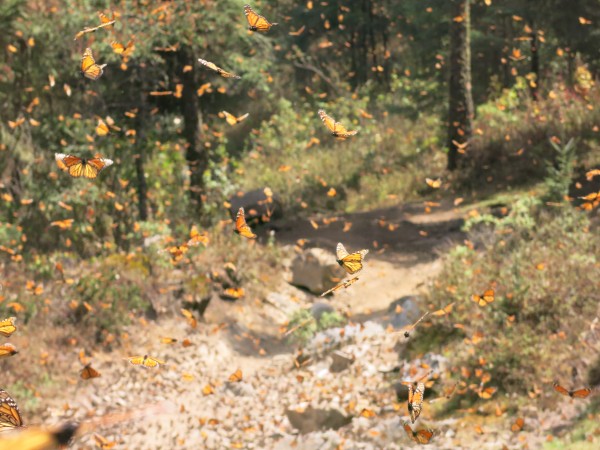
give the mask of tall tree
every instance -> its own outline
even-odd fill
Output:
[[[450,71],[449,90],[449,108],[448,139],[447,143],[448,153],[447,170],[455,170],[458,165],[459,148],[456,143],[462,144],[470,140],[472,133],[472,121],[474,114],[474,109],[472,96],[471,77],[470,28],[470,0],[450,0],[451,8],[450,47],[450,56],[449,67]]]

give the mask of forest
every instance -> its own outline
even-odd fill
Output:
[[[600,447],[600,149],[600,9],[596,0],[255,0],[4,0],[0,1],[0,319],[0,450],[101,449],[399,449],[423,446],[439,449],[595,449]]]

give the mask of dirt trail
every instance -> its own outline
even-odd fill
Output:
[[[333,392],[347,383],[356,383],[355,389],[372,382],[377,396],[381,395],[381,375],[371,373],[367,379],[359,366],[344,380],[343,373],[326,380],[316,372],[304,371],[305,382],[299,382],[298,372],[293,370],[293,348],[281,340],[276,319],[269,317],[265,305],[212,302],[207,313],[207,323],[200,323],[194,331],[178,317],[160,318],[155,322],[135,324],[129,328],[130,338],[119,351],[94,355],[93,364],[103,376],[87,383],[80,381],[65,389],[64,397],[53,402],[47,412],[46,423],[101,415],[110,412],[143,408],[160,402],[165,414],[100,428],[98,433],[121,444],[115,448],[139,449],[254,448],[290,448],[296,433],[285,415],[284,407],[324,396],[326,384]],[[308,239],[308,246],[319,246],[333,251],[337,242],[342,241],[350,249],[371,248],[360,282],[333,297],[332,305],[348,307],[356,320],[374,318],[386,313],[391,302],[403,296],[416,294],[426,282],[437,274],[441,266],[437,256],[450,242],[461,239],[459,214],[449,205],[443,205],[429,214],[424,213],[422,204],[341,216],[338,221],[314,228],[307,219],[277,225],[276,241],[281,245],[294,243],[298,239]],[[158,370],[145,370],[132,367],[121,358],[146,353],[169,362]],[[240,325],[249,310],[267,316],[262,329],[249,330]],[[357,423],[335,432],[331,442],[352,438],[353,433],[364,433],[363,417]],[[380,422],[399,441],[397,413]],[[319,434],[314,443],[308,437],[298,448],[330,448]],[[94,448],[92,434],[78,438],[73,448]],[[376,440],[365,438],[369,445],[355,444],[343,448],[382,448],[387,446]],[[244,382],[230,384],[226,379],[237,369],[242,369]],[[281,290],[294,291],[300,297],[310,296],[282,281]],[[178,343],[166,345],[159,341],[161,336],[177,337]],[[184,348],[180,341],[188,337],[194,345]],[[345,222],[353,222],[349,232],[342,232]],[[384,403],[392,401],[388,389]],[[72,399],[65,411],[65,398]],[[352,394],[362,398],[365,394],[357,392]],[[226,319],[226,327],[218,324]]]

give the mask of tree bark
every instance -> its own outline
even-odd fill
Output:
[[[531,31],[530,35],[531,65],[531,72],[535,75],[535,79],[533,85],[530,80],[530,89],[533,100],[538,101],[538,90],[540,82],[540,68],[538,47],[537,30],[535,26],[535,22],[530,18],[529,25]]]
[[[450,0],[451,8],[450,43],[450,53],[449,108],[448,139],[447,143],[448,153],[447,166],[448,170],[454,170],[458,167],[459,149],[455,143],[463,144],[471,139],[472,131],[472,121],[474,114],[471,81],[470,27],[470,0]]]
[[[198,216],[201,212],[203,203],[204,186],[203,175],[208,166],[208,155],[204,148],[200,145],[199,139],[200,135],[200,114],[197,101],[195,74],[195,69],[196,63],[192,48],[187,47],[183,47],[178,55],[180,75],[183,86],[181,101],[181,111],[184,119],[183,136],[186,141],[186,158],[190,175],[190,198],[193,205],[193,209]],[[186,71],[182,70],[187,66],[191,66],[192,70]]]

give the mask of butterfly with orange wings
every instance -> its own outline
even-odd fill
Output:
[[[258,236],[253,233],[251,229],[247,224],[245,218],[245,212],[242,206],[238,211],[236,216],[235,227],[234,231],[238,234],[246,238],[250,239],[254,239]]]
[[[592,393],[592,389],[587,387],[575,390],[569,390],[558,384],[558,382],[554,382],[553,387],[555,391],[563,395],[568,396],[572,398],[586,398]]]
[[[205,66],[212,70],[216,72],[221,76],[225,78],[230,78],[241,79],[241,77],[233,73],[228,72],[222,69],[213,63],[200,58],[198,58],[198,61]]]
[[[486,304],[492,303],[495,299],[495,293],[493,289],[489,289],[484,292],[484,293],[480,295],[474,294],[471,297],[472,301],[476,302],[480,306],[482,307],[488,305]]]
[[[365,249],[351,253],[347,251],[342,243],[338,243],[336,249],[336,262],[348,273],[352,275],[362,270],[363,266],[362,262],[365,256],[368,254],[369,250]]]
[[[221,114],[222,114],[229,125],[233,126],[237,124],[242,122],[244,120],[249,116],[249,112],[241,116],[237,117],[231,114],[226,111],[222,111]]]
[[[96,378],[101,376],[101,375],[98,371],[91,367],[91,363],[87,364],[86,364],[84,368],[80,371],[80,377],[84,380],[86,380]]]
[[[8,358],[15,355],[19,353],[14,345],[10,343],[7,343],[0,345],[0,359]]]
[[[31,428],[25,428],[17,433],[12,433],[8,436],[0,439],[0,450],[56,450],[66,448],[77,431],[79,426],[72,423],[68,423],[51,429]]]
[[[273,23],[269,22],[266,18],[261,15],[257,14],[249,5],[244,5],[244,11],[248,24],[248,30],[255,32],[268,32],[272,26],[278,25],[278,23]]]
[[[11,317],[6,319],[0,320],[0,334],[1,334],[6,337],[10,337],[12,333],[14,333],[17,329],[15,325],[16,318],[15,317]]]
[[[417,431],[413,431],[408,422],[404,422],[403,427],[407,435],[411,439],[415,442],[421,444],[428,444],[431,439],[434,435],[434,431],[430,429],[422,429]]]
[[[82,177],[90,179],[96,178],[99,173],[107,167],[113,164],[112,160],[106,158],[96,157],[88,159],[81,158],[71,155],[56,153],[55,155],[55,159],[59,168],[64,171],[67,171],[72,177],[77,178]]]
[[[145,368],[154,368],[166,364],[165,362],[146,355],[142,356],[134,356],[126,359],[133,365],[141,366]]]
[[[9,431],[23,426],[22,418],[17,404],[13,398],[8,393],[2,389],[0,389],[0,432]]]
[[[110,19],[102,12],[97,12],[101,22],[101,24],[95,27],[86,27],[81,31],[77,33],[74,39],[75,40],[87,33],[94,32],[99,29],[106,27],[112,26],[115,22],[115,18],[114,13]]]
[[[333,118],[328,115],[322,109],[318,111],[319,116],[332,135],[338,139],[343,140],[358,133],[356,130],[350,131],[345,128],[340,122],[336,122]]]
[[[114,53],[124,56],[129,56],[134,51],[135,47],[134,39],[130,39],[126,45],[124,45],[117,41],[113,41],[111,44]]]
[[[243,379],[243,374],[241,370],[241,369],[238,368],[237,370],[228,377],[228,381],[232,383],[235,382],[241,382]]]
[[[409,414],[411,418],[411,422],[414,423],[421,413],[424,396],[425,388],[425,384],[422,382],[418,382],[415,389],[412,383],[408,384],[408,402],[407,406]]]
[[[95,60],[93,57],[91,48],[86,48],[82,57],[81,62],[81,72],[83,76],[92,80],[96,80],[100,78],[103,73],[103,69],[108,64],[96,64]]]

